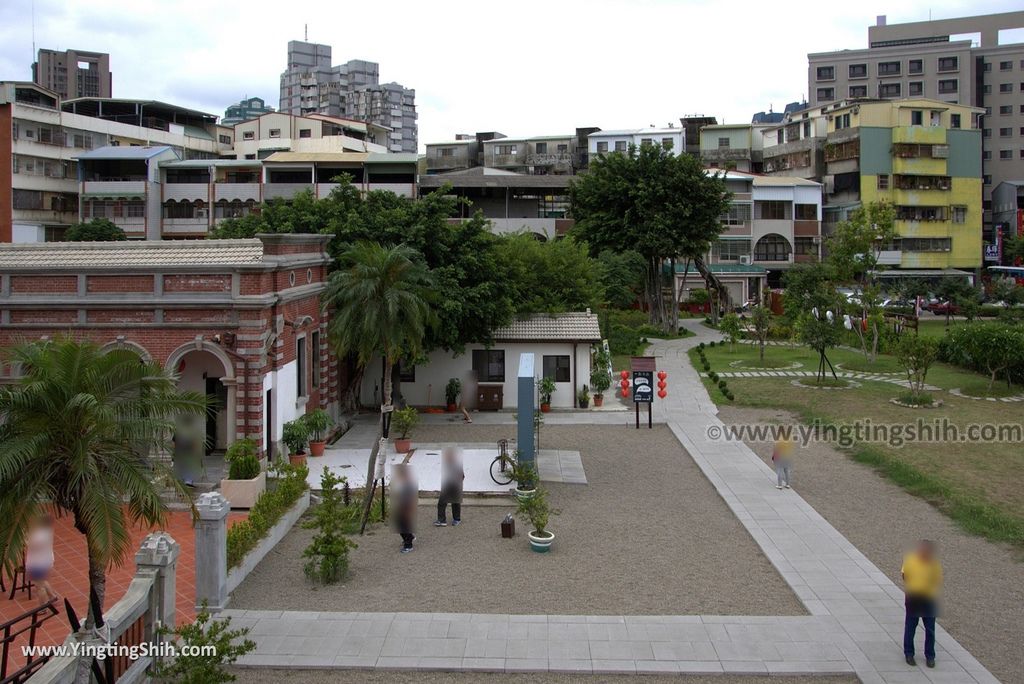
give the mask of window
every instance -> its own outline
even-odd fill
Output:
[[[961,114],[950,114],[950,127],[957,129],[961,128]]]
[[[817,99],[820,101],[831,101],[835,99],[834,94],[834,88],[817,88]]]
[[[243,140],[254,140],[255,136],[253,131],[243,131]]]
[[[952,219],[953,223],[962,224],[966,222],[967,208],[966,206],[952,206]]]
[[[817,67],[816,72],[818,82],[819,81],[827,81],[834,80],[835,76],[835,70],[834,66],[826,66],[822,67]]]
[[[999,158],[1002,160],[1007,160],[1012,159],[1012,150],[1000,150],[1000,154]]]
[[[886,98],[898,98],[901,94],[901,83],[885,83],[883,84],[879,84],[879,97]]]
[[[858,85],[856,86],[849,86],[849,97],[854,98],[863,98],[867,97],[867,85]]]
[[[299,129],[299,138],[311,138],[311,129]]]
[[[815,243],[813,237],[797,237],[794,239],[795,245],[794,253],[797,255],[805,255],[818,256],[818,247]]]
[[[938,90],[939,94],[952,94],[958,92],[958,79],[943,79],[938,81]]]
[[[504,382],[505,378],[505,354],[504,350],[474,350],[472,360],[473,370],[477,372],[479,382]]]
[[[728,225],[732,226],[743,225],[751,220],[751,205],[747,203],[731,203],[727,212],[720,217],[720,220],[723,225]]]
[[[403,383],[416,383],[416,368],[414,364],[404,360],[400,360],[398,366],[399,381]]]
[[[908,63],[908,73],[912,75],[919,75],[923,73],[923,60],[919,59],[911,59]]]
[[[938,71],[941,72],[958,71],[958,57],[953,56],[951,57],[940,57],[938,60]]]
[[[296,361],[297,383],[297,395],[300,397],[308,397],[307,372],[306,341],[305,335],[296,339]]]
[[[836,116],[835,121],[835,129],[839,130],[851,127],[850,126],[850,115],[851,114],[847,113],[842,115]]]
[[[754,259],[758,261],[788,261],[790,252],[789,242],[782,236],[778,234],[772,233],[761,238],[756,244],[755,249]]]
[[[543,378],[550,378],[559,383],[571,382],[570,363],[570,356],[566,355],[545,355],[543,358]]]
[[[913,81],[908,84],[908,94],[911,96],[923,96],[923,83],[919,81]]]
[[[269,137],[272,138],[279,138],[281,137],[281,133],[280,129],[269,129]]]
[[[889,174],[879,174],[877,178],[877,190],[889,190]]]
[[[1012,115],[1012,105],[1001,105],[999,111],[1000,116]]]
[[[536,154],[547,154],[547,142],[539,142],[535,144]]]
[[[517,155],[517,145],[495,145],[495,155]]]
[[[987,62],[983,62],[982,67],[983,72],[990,72],[991,70],[991,63]]]
[[[911,125],[918,126],[923,125],[923,112],[920,110],[912,110],[911,115]]]
[[[983,150],[982,155],[983,162],[984,161],[991,160],[991,151],[987,150]]]
[[[742,256],[749,256],[751,249],[751,243],[749,239],[720,239],[714,245],[713,251],[717,257],[719,261],[737,261]]]
[[[614,146],[614,151],[619,152],[623,152],[627,151],[627,142],[622,140],[618,141],[615,141]]]
[[[777,144],[783,144],[784,142],[784,130],[782,129],[778,129],[776,137],[777,137]]]
[[[852,64],[848,66],[849,74],[849,78],[867,78],[867,64]]]
[[[1000,71],[1011,71],[1013,67],[1012,61],[1000,61]]]
[[[999,137],[1012,137],[1012,127],[1004,127],[999,129]]]
[[[878,65],[878,76],[893,76],[900,75],[901,71],[901,65],[899,61],[891,61],[887,62],[880,62]]]
[[[257,154],[254,153],[250,154],[246,154],[245,157],[246,160],[254,160],[256,159],[256,155]]]
[[[558,144],[557,147],[557,152],[561,154],[562,153],[567,153],[568,151],[568,145],[566,144]]]
[[[320,372],[321,368],[320,347],[320,331],[312,331],[311,337],[312,383],[312,387],[318,388],[320,384]]]
[[[1013,93],[1013,83],[1004,83],[1000,84],[999,91],[1001,93]]]
[[[757,218],[767,220],[783,220],[787,219],[787,208],[789,203],[785,201],[770,200],[768,201],[760,201],[756,202]]]
[[[670,137],[662,138],[661,142],[663,149],[670,150],[674,149],[674,140]]]
[[[653,140],[650,138],[642,138],[640,142],[641,146],[645,145],[649,145],[653,144]]]
[[[914,252],[947,252],[951,250],[951,238],[903,238],[900,242],[901,251]]]
[[[219,134],[218,139],[221,144],[229,145],[233,142],[229,135]]]
[[[986,128],[982,130],[982,134],[983,138],[990,138],[991,136],[991,129]]]
[[[813,204],[799,204],[795,204],[795,220],[817,220],[817,205]]]
[[[597,143],[597,152],[601,153],[608,151],[608,142],[603,141]]]
[[[730,148],[730,139],[727,137],[718,137],[718,149]]]
[[[803,137],[808,139],[811,135],[811,123],[809,120],[803,122]]]
[[[440,148],[437,152],[437,156],[442,158],[446,157],[450,157],[454,156],[454,148]]]

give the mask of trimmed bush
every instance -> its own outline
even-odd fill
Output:
[[[718,387],[722,390],[724,391],[725,390],[727,386],[727,382],[723,379],[717,382]]]
[[[299,499],[307,489],[306,479],[308,472],[306,467],[279,465],[278,469],[279,475],[275,487],[262,493],[250,510],[248,518],[231,526],[227,533],[227,562],[229,568],[236,567],[277,522]]]
[[[230,445],[225,454],[225,459],[229,465],[228,479],[235,480],[249,480],[258,476],[260,472],[260,464],[256,454],[258,449],[255,441],[249,438],[237,439]]]

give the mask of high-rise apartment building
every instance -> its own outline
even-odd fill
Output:
[[[982,108],[986,111],[982,122],[983,188],[985,240],[992,241],[992,190],[1002,182],[1024,180],[1024,42],[1011,42],[1010,30],[1024,28],[1024,11],[988,15],[888,25],[883,15],[869,30],[868,49],[809,54],[808,95],[812,106],[840,100],[863,97],[892,99],[923,97]]]
[[[286,71],[281,73],[279,111],[296,115],[321,114],[334,117],[353,118],[390,128],[388,151],[416,153],[417,149],[417,130],[415,102],[415,91],[396,83],[380,84],[379,64],[363,60],[351,60],[343,64],[332,66],[332,46],[301,41],[289,41]]]
[[[36,62],[32,66],[33,82],[55,93],[63,99],[79,97],[112,97],[112,79],[108,54],[75,50],[58,51],[46,49],[39,49]]]
[[[251,97],[242,100],[227,107],[225,113],[220,122],[222,126],[230,126],[257,118],[263,115],[274,111],[273,106],[268,106],[262,98],[256,97]]]

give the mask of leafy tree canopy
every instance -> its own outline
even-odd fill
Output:
[[[64,239],[71,242],[118,241],[128,240],[125,232],[110,220],[102,218],[95,218],[89,221],[72,225],[67,229]]]

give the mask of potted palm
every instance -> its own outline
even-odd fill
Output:
[[[392,426],[397,432],[399,436],[394,439],[394,447],[397,453],[407,453],[411,447],[411,441],[408,437],[411,431],[419,421],[419,415],[415,408],[409,406],[394,411],[392,419]]]
[[[266,489],[266,472],[262,470],[258,456],[256,441],[247,438],[237,440],[228,447],[225,457],[229,470],[227,478],[221,480],[220,485],[221,494],[227,499],[232,508],[252,508],[260,495]]]
[[[462,382],[457,378],[450,378],[445,388],[446,408],[447,412],[452,413],[457,410],[458,399],[462,390]]]
[[[551,398],[556,388],[554,380],[549,377],[542,377],[537,381],[537,385],[540,399],[540,408],[542,412],[549,412],[551,407]]]
[[[511,474],[516,483],[516,487],[514,491],[515,497],[519,500],[532,497],[535,493],[539,477],[535,466],[531,463],[524,462],[520,460],[520,452],[516,451],[514,463]]]
[[[283,425],[282,434],[282,440],[288,448],[289,452],[289,461],[292,465],[299,466],[304,466],[306,462],[306,456],[305,449],[309,435],[309,430],[308,426],[302,418],[287,422]]]
[[[609,389],[611,385],[611,378],[609,370],[609,360],[608,353],[601,349],[594,354],[594,363],[590,378],[590,385],[593,391],[593,402],[595,407],[601,407],[603,404],[603,393]]]
[[[547,491],[538,486],[533,495],[529,497],[519,499],[517,513],[520,518],[529,523],[532,528],[528,533],[531,549],[538,553],[548,553],[554,539],[554,534],[547,527],[549,517],[557,512],[551,510],[547,500]]]
[[[577,399],[579,407],[585,409],[589,407],[590,397],[587,385],[583,385],[581,389],[577,392]]]
[[[326,443],[327,432],[333,422],[331,418],[327,412],[318,408],[304,415],[303,419],[309,431],[309,444],[310,454],[314,457],[322,457],[324,452]]]

